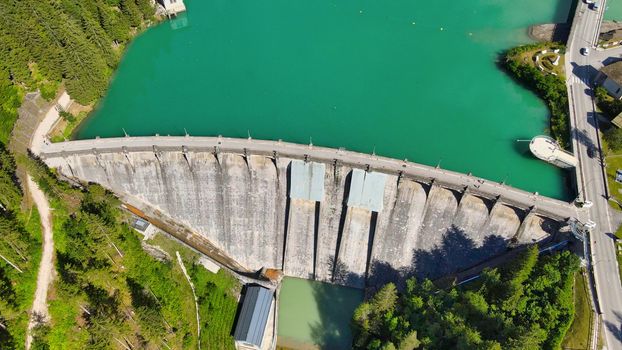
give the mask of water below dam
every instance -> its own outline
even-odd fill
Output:
[[[354,310],[363,299],[363,294],[361,290],[319,282],[287,277],[283,279],[279,300],[278,337],[278,345],[287,348],[301,349],[319,347],[323,349],[330,349],[335,350],[351,348],[352,337],[350,327],[350,322]]]
[[[525,31],[530,24],[566,21],[571,0],[506,0],[440,1],[398,0],[389,2],[373,0],[349,1],[324,0],[312,1],[186,0],[188,12],[176,19],[149,29],[130,45],[115,75],[107,95],[77,134],[77,138],[122,136],[124,131],[133,136],[158,134],[165,135],[217,135],[274,139],[336,147],[399,158],[473,174],[552,197],[566,198],[570,197],[562,171],[531,156],[526,143],[515,142],[547,132],[549,114],[544,104],[532,93],[517,84],[498,67],[499,54],[506,49],[529,41]]]

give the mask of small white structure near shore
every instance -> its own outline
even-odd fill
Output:
[[[531,151],[536,157],[549,163],[564,169],[576,167],[578,164],[577,158],[572,154],[562,149],[556,141],[550,137],[546,136],[536,136],[531,141],[529,146]]]
[[[166,11],[166,14],[169,16],[178,14],[179,13],[187,11],[184,3],[183,0],[159,0],[159,1],[162,5]]]

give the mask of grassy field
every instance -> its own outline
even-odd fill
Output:
[[[617,154],[609,151],[605,157],[606,166],[607,180],[609,187],[610,194],[613,198],[613,203],[611,203],[612,207],[618,210],[622,209],[622,191],[622,184],[615,181],[616,171],[618,169],[622,169],[622,154]]]
[[[620,250],[620,244],[622,241],[622,226],[620,226],[617,230],[615,234],[618,240],[616,243],[616,253],[618,264],[620,277],[622,281],[622,253]]]
[[[53,142],[60,142],[71,139],[72,134],[76,129],[84,120],[89,114],[85,111],[81,111],[75,116],[71,119],[61,119],[56,127],[51,131],[50,136],[50,140]]]
[[[582,273],[575,274],[574,292],[575,314],[573,322],[567,333],[562,346],[565,349],[588,349],[589,343],[591,325],[593,314],[590,306],[587,281]]]
[[[163,234],[158,233],[146,243],[157,246],[166,251],[174,260],[177,250],[184,261],[194,285],[199,303],[199,311],[201,323],[201,345],[203,349],[234,349],[234,342],[231,333],[237,308],[237,301],[242,287],[234,277],[223,269],[214,274],[198,264],[199,254],[175,240]],[[194,304],[188,309],[194,316]]]
[[[564,52],[560,50],[560,59],[557,66],[552,65],[553,60],[552,59],[554,55],[548,54],[542,55],[543,64],[545,68],[549,69],[561,77],[565,77],[564,67],[565,63]],[[538,68],[535,62],[535,57],[537,53],[545,49],[548,49],[548,47],[545,43],[531,50],[520,53],[515,59],[532,66]],[[547,50],[550,52],[553,50]]]

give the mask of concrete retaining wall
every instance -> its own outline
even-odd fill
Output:
[[[368,209],[346,206],[352,167],[338,163],[325,163],[323,200],[318,202],[288,198],[290,182],[289,158],[200,151],[153,151],[137,150],[126,152],[86,152],[48,155],[44,157],[47,163],[67,176],[98,183],[122,196],[129,196],[178,220],[182,224],[195,230],[241,265],[250,270],[258,270],[262,267],[284,269],[285,275],[331,282],[360,288],[393,279],[414,276],[433,278],[467,268],[503,251],[509,242],[528,243],[546,238],[560,227],[558,223],[490,199],[389,174],[384,185],[382,212],[373,212]]]

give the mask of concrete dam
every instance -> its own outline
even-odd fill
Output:
[[[117,194],[124,201],[142,210],[161,213],[193,231],[235,270],[255,271],[264,267],[282,269],[285,275],[334,283],[360,288],[410,276],[434,278],[468,268],[505,251],[507,247],[542,241],[557,233],[573,213],[572,205],[474,177],[407,162],[347,151],[269,141],[198,137],[128,137],[124,138],[74,141],[42,146],[40,157],[50,166],[69,178],[100,184]]]

